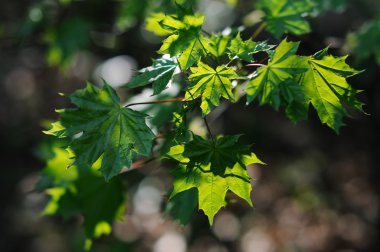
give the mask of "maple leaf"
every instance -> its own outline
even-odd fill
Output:
[[[186,100],[191,100],[195,99],[200,96],[202,96],[201,108],[204,116],[211,112],[212,109],[219,105],[219,101],[221,97],[228,99],[234,102],[235,100],[232,93],[232,84],[230,80],[234,78],[238,78],[238,76],[232,68],[223,66],[219,66],[215,69],[200,61],[198,64],[198,67],[192,67],[191,70],[192,74],[187,78],[195,84],[189,87],[185,95]]]
[[[252,202],[250,198],[251,187],[250,178],[245,169],[238,163],[229,170],[229,171],[222,175],[215,175],[210,169],[211,164],[195,167],[190,171],[188,171],[186,166],[182,165],[178,166],[172,173],[174,177],[173,188],[170,198],[171,198],[178,194],[196,187],[198,191],[198,201],[199,209],[203,210],[208,217],[210,224],[212,225],[214,217],[219,210],[226,205],[225,197],[228,189],[246,201],[250,205],[252,206]]]
[[[102,161],[100,170],[107,180],[118,174],[123,167],[130,167],[132,163],[132,158],[136,155],[148,156],[151,152],[152,142],[154,135],[145,122],[146,115],[128,108],[124,108],[120,104],[119,98],[114,90],[105,82],[102,90],[90,84],[85,88],[75,92],[69,96],[71,102],[77,106],[77,108],[59,110],[60,116],[60,120],[58,124],[54,124],[52,129],[44,133],[55,135],[59,137],[68,137],[72,139],[69,148],[75,153],[75,160],[73,165],[92,165],[102,156]]]
[[[250,62],[252,61],[252,54],[257,53],[263,51],[269,51],[269,50],[274,47],[269,45],[265,42],[256,42],[250,39],[245,41],[241,40],[240,33],[238,33],[236,37],[232,39],[230,45],[227,49],[228,49],[228,54],[231,60],[232,59],[239,58],[245,61]]]
[[[213,34],[212,36],[205,45],[206,50],[212,55],[216,57],[221,57],[225,52],[227,48],[228,44],[230,40],[230,37],[225,35],[217,35]]]
[[[211,163],[210,170],[215,174],[224,174],[227,167],[231,168],[237,163],[241,162],[243,156],[250,155],[251,153],[249,146],[239,144],[238,141],[241,135],[219,137],[213,141],[207,140],[197,135],[193,135],[193,140],[185,144],[185,149],[182,155],[190,159],[189,163],[195,166],[199,164],[206,165]],[[241,165],[245,165],[242,162]]]
[[[125,197],[124,196],[122,182],[119,178],[112,178],[109,182],[105,182],[103,178],[96,174],[90,172],[75,180],[68,188],[60,187],[55,187],[47,190],[47,193],[52,197],[45,207],[44,214],[47,215],[59,215],[67,219],[72,217],[77,214],[83,215],[85,232],[88,239],[97,238],[104,234],[108,235],[111,231],[113,222],[116,219],[121,219],[122,217]]]
[[[267,66],[260,67],[257,71],[257,76],[248,83],[245,89],[247,96],[247,102],[250,103],[257,97],[259,98],[260,105],[267,103],[271,104],[277,110],[281,104],[281,96],[290,103],[294,99],[298,98],[297,94],[302,93],[301,88],[298,84],[290,80],[294,78],[295,75],[307,71],[308,68],[305,59],[296,55],[295,54],[300,43],[295,42],[288,42],[284,39],[274,52],[273,58],[269,61]]]
[[[185,225],[189,222],[194,211],[197,207],[198,203],[198,192],[196,188],[192,188],[190,189],[177,194],[171,198],[166,207],[165,212],[170,214],[183,225]]]
[[[277,38],[279,38],[285,33],[291,33],[297,35],[299,35],[310,32],[310,26],[308,22],[305,18],[313,9],[314,3],[309,0],[260,0],[258,3],[257,8],[262,10],[265,13],[264,20],[267,25],[267,29]]]
[[[174,60],[161,58],[153,61],[153,65],[139,70],[139,74],[130,81],[127,86],[133,88],[147,85],[153,82],[153,95],[156,95],[162,92],[166,87],[172,78],[176,68],[178,65]]]
[[[378,45],[378,41],[380,40],[380,16],[377,16],[376,18],[363,24],[358,30],[357,32],[349,34],[347,44],[346,46],[348,46],[350,51],[354,51],[352,52],[355,53],[355,57],[359,63],[373,55],[378,65],[380,65],[380,49]]]
[[[162,36],[169,35],[172,31],[165,28],[161,26],[160,22],[165,19],[167,15],[165,13],[159,12],[155,12],[157,13],[153,13],[149,16],[146,19],[145,29],[152,32],[157,35],[160,36]]]
[[[209,39],[201,35],[198,36],[193,38],[188,46],[182,53],[178,59],[178,62],[182,70],[186,70],[200,60],[203,55],[207,54],[207,52],[205,48],[205,44],[209,43]]]
[[[173,188],[170,199],[185,191],[195,188],[198,190],[198,199],[199,209],[203,210],[208,217],[210,224],[212,225],[215,214],[226,205],[225,197],[228,189],[252,205],[250,197],[251,187],[250,178],[246,170],[246,165],[256,163],[262,163],[255,155],[249,151],[249,146],[239,146],[237,143],[239,136],[229,136],[219,137],[215,142],[202,139],[201,137],[194,135],[194,139],[190,142],[184,145],[173,146],[170,150],[167,156],[180,162],[180,164],[172,173],[174,177]]]
[[[340,128],[343,124],[343,117],[348,114],[343,105],[344,104],[348,105],[362,112],[363,103],[357,100],[356,96],[359,91],[356,90],[349,85],[345,79],[361,72],[350,67],[345,61],[348,56],[339,57],[335,57],[331,55],[327,55],[327,50],[323,50],[313,56],[307,57],[308,71],[302,74],[297,81],[300,83],[308,100],[316,110],[321,121],[321,122],[326,124],[338,133]]]
[[[155,31],[159,25],[160,29],[156,30],[159,35],[169,35],[164,41],[158,52],[162,54],[170,54],[171,57],[181,54],[178,59],[179,65],[182,70],[186,70],[199,60],[202,56],[206,54],[206,50],[205,47],[209,40],[200,34],[201,27],[204,20],[204,16],[195,15],[185,15],[180,18],[175,16],[169,15],[156,14],[155,16],[150,19],[147,28],[151,29]]]
[[[67,169],[71,162],[68,156],[68,152],[61,148],[54,146],[51,151],[53,152],[53,156],[47,160],[45,168],[41,172],[40,178],[38,182],[35,186],[35,191],[42,191],[48,188],[59,186],[67,186],[78,178],[78,173],[76,168],[72,169]]]
[[[38,184],[44,186],[36,189],[44,190],[45,189],[50,198],[44,209],[44,215],[60,215],[66,220],[78,214],[83,215],[85,231],[87,239],[97,238],[103,234],[109,234],[112,228],[113,221],[122,217],[123,213],[125,196],[124,195],[124,188],[121,179],[117,177],[106,182],[98,170],[101,162],[97,162],[91,167],[87,165],[79,166],[72,166],[69,170],[67,167],[70,156],[69,152],[61,148],[54,145],[52,150],[54,155],[47,159],[47,166],[43,171],[43,175]],[[50,181],[44,185],[43,181]]]

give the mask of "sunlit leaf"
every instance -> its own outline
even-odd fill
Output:
[[[72,165],[92,165],[102,156],[101,171],[107,180],[118,174],[123,167],[131,167],[133,156],[138,155],[149,156],[151,151],[154,135],[145,122],[146,115],[128,108],[121,107],[119,99],[116,93],[109,85],[105,83],[102,90],[90,84],[84,89],[75,92],[69,96],[71,102],[77,106],[77,108],[60,110],[60,124],[64,128],[56,132],[54,127],[46,133],[62,137],[70,137],[72,140],[69,146],[73,151],[75,155],[75,159]]]
[[[235,101],[232,92],[232,86],[231,79],[238,77],[238,76],[232,68],[222,66],[218,66],[215,70],[203,62],[199,62],[197,67],[192,67],[191,70],[192,74],[189,76],[189,80],[194,83],[187,91],[185,96],[186,100],[191,100],[201,96],[202,101],[201,106],[202,111],[205,116],[210,113],[212,109],[219,105],[220,99],[222,97],[231,101]]]

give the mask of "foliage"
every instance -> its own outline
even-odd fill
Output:
[[[200,106],[204,115],[209,114],[213,108],[219,105],[219,101],[220,97],[234,101],[232,93],[232,86],[231,79],[238,77],[238,76],[232,68],[227,67],[223,66],[219,66],[215,69],[214,69],[200,61],[198,63],[198,67],[191,68],[192,73],[188,78],[194,85],[190,87],[187,91],[185,96],[186,100],[191,100],[201,96],[202,102]]]
[[[368,58],[373,55],[378,65],[380,65],[380,49],[377,45],[380,38],[380,16],[379,16],[373,20],[369,21],[362,25],[356,33],[349,34],[348,39],[348,47],[350,47],[357,56],[357,61],[362,61]]]
[[[162,92],[167,86],[172,78],[175,71],[178,65],[174,60],[170,59],[159,59],[154,61],[152,66],[142,69],[138,72],[141,73],[132,80],[134,81],[129,82],[128,85],[129,88],[134,88],[147,85],[153,82],[153,95],[156,95]]]
[[[312,1],[308,0],[278,0],[270,1],[262,0],[258,2],[258,8],[262,10],[265,14],[263,19],[267,25],[268,29],[275,37],[279,38],[285,33],[292,33],[296,35],[299,35],[310,32],[310,26],[308,22],[305,18],[313,9],[314,5]]]
[[[170,197],[171,198],[179,194],[192,188],[197,188],[198,192],[198,201],[199,209],[202,209],[207,216],[211,225],[212,225],[215,214],[226,205],[225,197],[228,190],[230,190],[243,199],[252,206],[250,195],[251,189],[250,178],[246,170],[246,165],[257,163],[262,163],[255,154],[250,152],[250,147],[237,144],[239,136],[222,136],[216,139],[206,140],[198,136],[194,135],[193,140],[183,145],[177,145],[172,147],[167,155],[179,162],[179,166],[173,171],[174,180],[173,187]]]
[[[35,189],[38,191],[46,190],[51,199],[45,208],[44,214],[49,215],[61,215],[65,220],[77,214],[82,214],[85,219],[84,225],[86,235],[88,238],[86,246],[90,246],[92,238],[97,238],[104,234],[109,234],[114,220],[122,218],[123,214],[125,197],[123,191],[124,186],[120,177],[114,178],[107,182],[103,178],[98,170],[100,165],[99,161],[91,167],[87,165],[73,166],[67,169],[70,157],[68,152],[57,145],[53,147],[53,154],[44,170],[42,172],[42,177]]]
[[[155,101],[131,103],[124,106],[114,89],[105,82],[101,89],[90,84],[68,96],[75,108],[58,110],[61,119],[46,133],[65,140],[61,145],[69,151],[72,163],[62,162],[72,167],[67,170],[73,175],[65,175],[60,164],[55,168],[46,167],[37,189],[41,190],[47,188],[52,197],[46,212],[71,217],[75,212],[84,214],[86,233],[89,239],[96,237],[103,233],[109,233],[112,219],[119,217],[119,210],[123,200],[123,187],[119,173],[124,169],[130,168],[135,161],[144,161],[144,157],[174,160],[177,165],[171,172],[174,179],[166,210],[184,224],[188,222],[196,206],[206,214],[211,225],[216,213],[229,202],[227,192],[231,191],[252,206],[250,195],[252,189],[247,167],[253,164],[263,164],[251,150],[251,146],[239,144],[239,136],[214,136],[209,127],[206,116],[219,106],[222,97],[227,104],[245,99],[248,104],[257,101],[259,105],[269,104],[277,110],[284,106],[286,114],[294,122],[307,119],[310,105],[314,107],[321,121],[338,133],[343,124],[343,118],[348,115],[346,107],[362,111],[362,104],[356,97],[358,91],[349,85],[346,79],[361,72],[351,68],[346,62],[346,57],[329,56],[327,48],[310,56],[296,55],[300,42],[293,42],[286,37],[276,46],[254,39],[243,39],[239,32],[209,34],[202,29],[205,17],[184,6],[177,6],[177,14],[158,12],[151,14],[146,20],[146,28],[157,35],[166,36],[157,52],[163,56],[153,61],[151,66],[142,69],[125,87],[132,89],[152,84],[154,97],[159,97]],[[276,38],[282,38],[287,34],[299,35],[310,32],[310,26],[305,17],[311,13],[316,4],[308,0],[280,0],[272,1],[260,0],[256,6],[265,13],[262,25],[258,27],[254,37],[265,27]],[[209,135],[205,138],[190,131],[188,120],[192,113],[201,111]],[[162,92],[173,82],[180,85],[182,97],[162,97]],[[149,108],[146,112],[150,115],[129,108],[134,105],[149,104],[153,107],[169,102],[175,103],[173,107],[160,107],[156,110]],[[108,208],[98,214],[93,210],[97,197]],[[49,163],[63,155],[61,148]],[[154,141],[158,135],[163,136],[165,141]],[[99,178],[99,174],[103,175],[106,181]],[[166,118],[174,118],[171,123]]]
[[[120,106],[118,97],[113,89],[105,82],[103,88],[99,89],[89,83],[84,90],[79,90],[69,96],[71,101],[79,108],[58,110],[61,116],[61,120],[52,129],[45,133],[60,137],[66,137],[73,138],[69,145],[75,156],[73,165],[93,165],[98,159],[102,157],[100,170],[107,180],[117,175],[124,166],[131,166],[133,157],[138,154],[145,156],[150,156],[154,135],[145,122],[146,115],[137,111]]]

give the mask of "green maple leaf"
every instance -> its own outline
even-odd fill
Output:
[[[315,55],[307,58],[308,67],[308,71],[299,76],[298,81],[302,87],[306,97],[316,110],[322,123],[326,124],[338,133],[340,128],[343,124],[343,117],[348,114],[343,104],[348,105],[362,112],[364,112],[362,108],[363,104],[357,100],[356,96],[359,91],[352,88],[345,79],[361,72],[350,67],[345,61],[348,56],[340,57],[335,57],[331,55],[327,55],[327,50],[323,50]]]
[[[91,167],[87,165],[81,166],[73,166],[69,169],[67,169],[70,159],[70,154],[64,149],[57,147],[53,147],[54,156],[48,159],[46,168],[43,171],[43,176],[47,178],[50,184],[43,189],[47,189],[46,191],[50,198],[44,210],[44,214],[49,215],[60,215],[66,220],[78,214],[83,215],[86,237],[90,239],[98,237],[104,234],[109,234],[114,220],[121,218],[123,213],[125,196],[121,179],[117,177],[107,182],[103,179],[101,173],[97,170],[101,162],[97,162]]]
[[[194,211],[197,207],[198,203],[198,192],[195,187],[191,189],[187,190],[177,194],[171,198],[166,207],[165,212],[169,213],[177,220],[183,225],[186,225],[190,220]]]
[[[205,37],[201,35],[198,36],[191,40],[187,48],[183,51],[181,55],[178,59],[179,64],[182,70],[185,70],[192,66],[201,59],[202,56],[207,54],[207,49],[206,51],[205,45],[209,42],[208,38]]]
[[[250,103],[257,97],[259,98],[260,105],[267,103],[271,104],[277,110],[281,104],[281,97],[289,102],[291,102],[298,97],[297,93],[302,93],[301,87],[292,81],[288,81],[293,79],[295,75],[307,71],[307,65],[305,59],[295,55],[299,45],[299,43],[283,40],[274,52],[273,58],[269,61],[267,66],[263,66],[257,70],[257,76],[248,83],[245,89],[247,96],[247,102]]]
[[[238,163],[237,163],[223,175],[215,175],[210,169],[211,164],[194,167],[189,171],[185,165],[181,165],[176,168],[173,173],[174,178],[173,189],[170,198],[172,198],[177,195],[193,188],[197,188],[198,192],[198,201],[199,209],[203,210],[208,217],[210,224],[212,225],[214,217],[219,210],[226,205],[225,197],[228,190],[229,190],[243,199],[250,205],[252,205],[250,195],[251,189],[250,178],[246,171],[246,169]]]
[[[219,57],[221,57],[225,52],[227,48],[228,44],[230,40],[230,37],[225,35],[217,35],[213,34],[212,36],[205,45],[206,50],[212,55],[218,58]]]
[[[75,92],[69,96],[71,101],[78,108],[58,110],[61,116],[59,123],[54,124],[52,129],[45,133],[54,135],[60,137],[68,137],[72,139],[69,148],[74,152],[75,158],[73,165],[92,165],[102,156],[102,161],[100,170],[107,180],[118,174],[123,167],[131,167],[133,156],[138,155],[149,156],[151,152],[152,142],[154,135],[145,122],[145,114],[121,106],[119,98],[116,93],[106,82],[101,90],[89,83],[86,88]]]
[[[318,0],[320,1],[315,1],[316,7],[315,9],[317,10],[319,15],[329,11],[342,12],[347,8],[347,0]]]
[[[211,163],[210,170],[215,174],[224,174],[227,167],[231,168],[237,163],[241,162],[241,165],[245,165],[242,162],[243,156],[251,155],[250,147],[248,146],[239,144],[238,142],[240,135],[220,137],[214,140],[207,140],[199,136],[193,135],[193,140],[185,144],[185,149],[182,155],[190,159],[189,163],[195,166],[199,164],[206,165]]]
[[[169,35],[164,41],[158,52],[162,54],[170,54],[171,57],[179,55],[181,56],[177,59],[182,70],[186,70],[199,60],[206,52],[205,46],[209,43],[208,39],[200,34],[202,24],[204,20],[204,16],[194,15],[186,15],[181,18],[170,15],[157,14],[149,20],[147,28],[156,31],[161,35]]]
[[[65,187],[69,185],[78,178],[78,173],[76,168],[72,169],[66,169],[72,162],[68,156],[68,152],[58,147],[55,146],[51,148],[54,155],[52,158],[48,159],[46,163],[46,167],[41,171],[41,175],[40,179],[36,185],[34,190],[42,191],[48,188],[59,186]]]
[[[256,163],[262,163],[254,153],[249,152],[249,146],[238,146],[237,143],[239,136],[227,136],[218,138],[215,142],[208,141],[203,139],[198,136],[194,136],[194,138],[190,143],[183,145],[179,145],[172,147],[167,155],[181,163],[173,172],[174,179],[172,192],[170,198],[171,199],[177,195],[193,188],[197,188],[198,192],[198,201],[199,209],[203,210],[208,217],[210,224],[212,224],[215,215],[220,209],[226,205],[225,197],[228,189],[252,205],[250,197],[251,187],[250,178],[246,170],[246,165]],[[199,147],[199,152],[195,149]]]
[[[189,80],[196,84],[189,87],[185,95],[186,100],[192,100],[200,96],[202,96],[201,108],[204,116],[211,112],[211,110],[219,105],[220,99],[222,97],[230,100],[234,102],[235,100],[232,93],[232,84],[230,79],[237,78],[239,77],[234,70],[229,67],[219,66],[215,69],[200,61],[198,64],[198,67],[192,67],[191,70],[192,74],[189,76]]]
[[[348,39],[348,45],[352,50],[355,54],[356,59],[360,62],[368,58],[373,55],[378,65],[380,65],[380,49],[378,45],[378,41],[380,40],[380,15],[378,17],[364,24],[360,27],[356,33],[349,34]]]
[[[313,9],[314,5],[310,0],[260,0],[258,3],[257,8],[262,10],[265,14],[263,19],[267,26],[267,28],[276,38],[280,38],[284,33],[291,33],[297,35],[299,35],[310,32],[310,26],[308,22],[305,18]]]
[[[97,174],[90,172],[84,175],[83,175],[71,184],[70,188],[56,187],[47,190],[47,192],[51,197],[44,211],[44,214],[49,215],[59,215],[67,219],[68,219],[77,214],[83,215],[84,219],[84,225],[86,237],[90,239],[99,237],[104,234],[108,235],[111,231],[113,222],[116,219],[121,219],[123,213],[125,196],[124,196],[122,183],[119,178],[112,178],[109,182],[105,182],[103,178]]]
[[[161,58],[153,61],[153,65],[139,70],[139,74],[130,81],[127,86],[133,88],[147,85],[153,82],[153,95],[156,95],[162,92],[166,87],[172,78],[175,70],[178,65],[176,62],[170,59],[165,59]]]
[[[161,12],[155,12],[157,13],[153,13],[149,16],[146,19],[145,29],[152,32],[157,35],[159,36],[163,36],[168,35],[172,32],[169,30],[164,28],[160,25],[160,21],[164,20],[166,18],[166,14]]]
[[[269,51],[269,50],[274,47],[267,44],[265,43],[267,42],[256,42],[250,39],[245,41],[241,40],[240,33],[238,33],[236,37],[232,39],[230,45],[227,49],[228,49],[228,54],[231,60],[232,59],[239,58],[245,61],[250,62],[252,61],[252,54],[257,53],[263,51]]]

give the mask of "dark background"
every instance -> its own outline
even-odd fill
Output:
[[[127,214],[132,217],[115,229],[115,237],[102,238],[93,248],[100,251],[165,251],[159,246],[169,246],[166,251],[181,251],[178,244],[185,237],[188,251],[379,251],[380,173],[378,164],[380,135],[380,92],[379,88],[380,70],[374,57],[370,56],[361,61],[347,42],[347,36],[375,17],[380,10],[378,0],[347,1],[345,9],[326,11],[310,19],[313,32],[300,37],[302,54],[311,54],[330,45],[330,52],[337,55],[352,54],[348,61],[358,69],[366,69],[363,73],[348,80],[355,88],[365,90],[358,98],[366,104],[365,109],[369,116],[353,112],[339,135],[320,123],[314,110],[310,110],[310,120],[294,125],[287,119],[282,111],[277,112],[268,106],[258,107],[255,103],[246,107],[243,101],[227,107],[222,115],[210,119],[213,132],[229,134],[244,133],[244,142],[254,142],[254,151],[268,165],[250,168],[255,178],[252,197],[255,206],[253,210],[244,204],[234,204],[220,212],[212,229],[208,227],[206,219],[201,213],[195,216],[187,228],[180,228],[168,219],[151,230],[127,209]],[[150,65],[161,40],[143,30],[143,20],[146,1],[126,1],[133,21],[126,26],[114,27],[120,12],[119,1],[6,1],[0,4],[0,141],[1,165],[0,188],[0,251],[80,251],[78,238],[83,236],[79,226],[80,220],[64,221],[58,218],[40,216],[48,197],[40,193],[31,193],[39,171],[45,166],[36,153],[37,147],[47,139],[42,132],[48,120],[58,119],[54,109],[67,106],[67,100],[57,95],[58,92],[71,92],[84,86],[86,80],[94,80],[95,67],[111,58],[121,55],[128,55],[129,65],[139,68]],[[239,1],[233,9],[221,1],[203,1],[198,5],[202,13],[214,14],[210,27],[219,30],[228,25],[238,26],[243,24],[246,16],[254,10],[254,1]],[[153,163],[137,172],[159,181],[161,174],[155,171],[160,164]],[[67,44],[65,54],[69,57],[56,61],[50,49]],[[245,29],[243,37],[248,38],[258,25]],[[264,31],[257,39],[276,41]],[[129,195],[136,200],[139,180]],[[159,193],[169,185],[157,186]],[[142,177],[131,173],[136,178]]]

